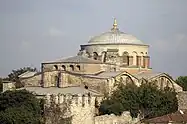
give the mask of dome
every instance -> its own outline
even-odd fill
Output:
[[[133,44],[144,45],[144,43],[136,38],[135,36],[122,32],[117,28],[117,23],[115,18],[114,22],[113,27],[111,30],[111,31],[103,33],[90,39],[88,43],[89,44]]]

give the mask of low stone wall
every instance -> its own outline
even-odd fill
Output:
[[[14,86],[15,82],[7,81],[8,82],[3,82],[2,91],[3,92],[10,90],[16,89],[15,88],[15,84]]]
[[[113,114],[109,115],[96,116],[95,119],[95,124],[134,124],[140,121],[139,120],[138,118],[132,118],[130,114],[130,112],[126,111],[120,116],[117,116]]]
[[[184,92],[180,92],[177,94],[178,104],[178,110],[182,110],[186,109],[187,111],[187,91],[182,91]]]

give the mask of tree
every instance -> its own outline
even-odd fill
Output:
[[[27,67],[23,67],[25,68],[21,68],[16,70],[12,70],[12,72],[8,75],[8,79],[11,81],[17,81],[18,76],[28,71],[35,72],[33,71],[37,71],[37,69],[35,68]]]
[[[20,90],[16,91],[7,91],[3,93],[0,94],[0,123],[5,124],[13,124],[11,123],[18,124],[23,124],[28,123],[35,124],[39,124],[41,119],[41,112],[42,112],[39,99],[37,99],[35,95],[25,90]]]
[[[16,70],[12,70],[12,71],[8,76],[8,77],[4,79],[7,80],[11,81],[16,82],[15,84],[16,88],[20,88],[24,86],[25,85],[21,83],[18,76],[28,71],[34,72],[32,71],[37,71],[37,69],[35,68],[27,67],[23,67],[25,68],[21,68]]]
[[[28,110],[23,107],[14,107],[12,108],[8,108],[4,111],[1,111],[0,114],[0,123],[3,124],[35,124],[39,121],[37,119],[33,117],[32,113],[28,111]]]
[[[113,92],[113,94],[112,95],[107,97],[104,101],[103,100],[99,109],[101,115],[102,114],[109,114],[113,113],[120,116],[123,111],[130,111],[132,116],[136,118],[138,114],[140,114],[142,118],[149,118],[163,115],[172,112],[176,111],[178,106],[177,103],[176,93],[171,89],[167,88],[163,90],[159,90],[156,85],[152,85],[151,83],[145,83],[138,87],[134,84],[126,84],[128,85],[119,84],[117,90]]]
[[[187,76],[181,76],[176,79],[176,83],[182,87],[184,91],[187,91]]]

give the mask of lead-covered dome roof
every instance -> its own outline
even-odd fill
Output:
[[[142,41],[138,40],[135,36],[122,32],[117,28],[117,23],[115,18],[114,20],[113,29],[112,27],[111,31],[103,33],[97,36],[95,36],[89,40],[88,44],[134,44],[145,45]]]

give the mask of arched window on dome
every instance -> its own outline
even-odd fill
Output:
[[[141,61],[141,67],[144,67],[144,53],[142,52],[140,53]]]
[[[133,65],[137,66],[137,52],[133,51],[132,56],[133,54]]]
[[[91,57],[90,53],[86,51],[86,55],[89,59]]]
[[[93,58],[94,60],[98,60],[98,53],[97,52],[93,52]]]
[[[128,52],[125,51],[123,54],[123,62],[125,65],[129,65],[129,56]]]

